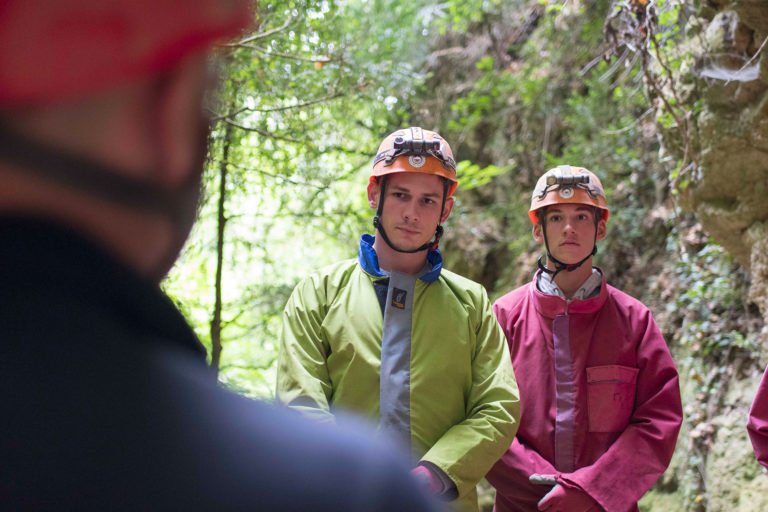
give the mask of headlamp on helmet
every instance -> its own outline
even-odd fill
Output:
[[[415,139],[407,138],[402,135],[398,135],[393,142],[393,149],[377,155],[377,159],[374,164],[383,158],[385,166],[391,166],[398,156],[410,156],[409,163],[417,168],[422,166],[425,158],[431,156],[438,159],[446,170],[455,172],[455,163],[452,157],[444,155],[441,150],[441,141],[436,139]]]
[[[546,172],[538,181],[532,195],[529,217],[534,224],[538,222],[536,212],[548,206],[556,204],[582,204],[600,209],[599,215],[602,219],[607,221],[609,214],[605,194],[599,178],[587,169],[568,165],[562,165]]]
[[[448,191],[448,198],[453,193],[457,185],[456,170],[456,164],[450,147],[446,141],[437,133],[417,127],[412,127],[398,130],[387,136],[381,144],[374,160],[373,172],[370,180],[375,181],[381,176],[402,172],[415,172],[436,175],[446,179],[450,184]]]

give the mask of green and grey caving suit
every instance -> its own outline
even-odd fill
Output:
[[[478,510],[476,485],[509,447],[518,428],[519,398],[506,340],[492,311],[485,289],[479,284],[443,269],[439,251],[429,251],[424,271],[418,276],[380,271],[371,235],[362,235],[358,259],[340,262],[304,279],[296,287],[285,308],[278,363],[277,394],[279,400],[315,418],[333,421],[334,410],[354,411],[378,422],[380,429],[410,449],[414,459],[448,477],[458,492],[456,510]]]

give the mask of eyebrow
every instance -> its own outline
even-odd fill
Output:
[[[593,207],[583,205],[579,205],[576,209],[577,212],[584,212],[584,211],[588,212],[592,211]],[[564,210],[558,207],[551,207],[547,209],[546,214],[555,213],[562,213],[563,211]]]
[[[399,192],[406,192],[411,194],[413,193],[409,188],[397,185],[395,185],[391,188]],[[436,192],[428,192],[423,194],[423,197],[440,197],[440,194]]]
[[[583,210],[588,211],[592,211],[593,206],[588,206],[581,204],[576,208],[576,211],[580,211]],[[552,207],[551,205],[547,210],[547,213],[552,212],[562,212],[563,210],[562,208],[558,208],[557,206]]]

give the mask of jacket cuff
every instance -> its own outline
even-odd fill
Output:
[[[455,500],[458,496],[458,492],[457,487],[454,482],[450,479],[444,471],[436,465],[428,461],[420,461],[418,465],[426,468],[434,474],[443,484],[443,491],[436,495],[442,500],[449,501]]]

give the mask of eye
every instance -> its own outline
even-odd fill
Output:
[[[551,222],[559,222],[562,220],[562,216],[558,214],[553,214],[549,216],[548,221]]]
[[[424,198],[423,201],[426,205],[431,205],[436,204],[436,201],[430,198]]]

